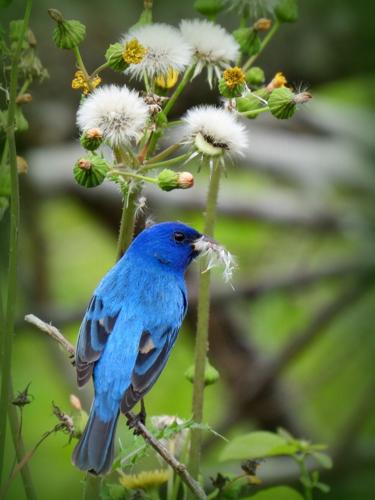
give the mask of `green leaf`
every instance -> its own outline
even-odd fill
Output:
[[[238,436],[226,445],[221,454],[220,459],[221,461],[230,460],[237,460],[252,459],[282,455],[292,455],[297,451],[297,447],[293,444],[290,444],[280,436],[274,433],[263,431],[257,431],[246,435]]]
[[[254,495],[255,496],[248,497],[245,500],[261,500],[303,500],[302,495],[297,491],[289,487],[285,486],[278,486],[263,490]]]
[[[332,468],[333,464],[332,460],[330,456],[324,453],[318,452],[313,452],[312,455],[316,460],[319,464],[328,469]]]

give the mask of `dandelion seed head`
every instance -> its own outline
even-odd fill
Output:
[[[135,39],[147,50],[141,62],[137,64],[132,64],[127,68],[125,72],[135,78],[141,79],[145,73],[151,79],[158,77],[163,77],[167,78],[171,71],[181,72],[190,64],[192,56],[192,48],[177,29],[172,26],[161,23],[154,23],[137,28],[124,35],[121,41],[124,44],[130,40]]]
[[[101,130],[104,140],[112,147],[117,147],[122,145],[126,145],[139,139],[144,128],[148,117],[148,107],[135,90],[131,90],[125,86],[120,87],[115,85],[108,85],[94,90],[80,105],[77,114],[77,124],[81,131],[85,132],[90,129],[97,128]]]
[[[180,30],[183,36],[186,40],[193,48],[194,52],[194,56],[197,62],[194,76],[200,73],[204,67],[207,67],[209,84],[212,85],[213,73],[219,79],[221,75],[221,70],[237,59],[239,55],[239,46],[233,36],[222,27],[207,20],[193,19],[195,20],[182,20],[180,24]]]
[[[185,142],[193,144],[196,150],[204,155],[213,157],[227,155],[231,156],[242,155],[246,149],[248,144],[246,129],[238,120],[234,114],[227,110],[213,106],[207,105],[195,107],[189,110],[183,119],[185,125],[183,128],[183,133],[185,137]]]

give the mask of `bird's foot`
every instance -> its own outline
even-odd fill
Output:
[[[142,398],[141,403],[141,408],[139,412],[140,413],[135,414],[131,412],[130,412],[126,414],[127,420],[127,425],[129,429],[133,429],[134,434],[136,435],[140,435],[142,433],[139,429],[139,423],[143,424],[144,426],[146,423],[146,412],[144,403]]]

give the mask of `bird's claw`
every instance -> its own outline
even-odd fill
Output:
[[[140,436],[141,432],[139,428],[139,423],[143,424],[144,426],[146,423],[146,413],[145,406],[143,400],[141,400],[141,408],[139,412],[140,413],[135,414],[130,412],[126,415],[127,417],[127,425],[129,429],[133,429],[133,433]]]

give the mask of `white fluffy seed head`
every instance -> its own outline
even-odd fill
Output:
[[[208,105],[204,105],[195,107],[189,110],[183,118],[185,124],[183,133],[185,141],[189,143],[194,143],[199,152],[208,156],[217,156],[223,153],[229,154],[230,156],[243,155],[248,145],[247,133],[245,127],[236,119],[235,115],[224,109]],[[207,152],[205,152],[203,145],[206,141]]]
[[[239,53],[239,46],[233,36],[222,27],[207,20],[193,19],[195,20],[182,20],[180,24],[180,31],[187,42],[193,47],[195,58],[197,62],[195,76],[202,70],[204,66],[208,66],[208,75],[210,86],[212,82],[212,74],[214,70],[217,77],[220,78],[220,69],[237,60]]]
[[[142,61],[138,64],[131,64],[125,72],[137,78],[142,78],[145,72],[149,78],[154,78],[158,76],[166,76],[171,69],[181,72],[190,64],[192,57],[192,48],[177,29],[172,26],[161,23],[155,23],[136,28],[123,36],[121,42],[125,43],[131,39],[136,38],[142,46],[146,48],[147,52]]]
[[[110,85],[100,87],[94,90],[80,105],[77,114],[77,124],[81,131],[84,132],[95,127],[101,130],[104,140],[112,147],[117,147],[122,145],[126,145],[139,139],[146,124],[148,116],[148,107],[140,97],[136,91],[123,86]]]
[[[207,239],[204,235],[199,239],[194,244],[195,249],[200,252],[200,257],[207,256],[208,261],[207,268],[203,271],[206,272],[214,267],[219,266],[224,266],[223,275],[225,282],[230,282],[232,278],[233,272],[236,267],[236,262],[234,256],[227,250],[224,247],[213,240]]]

